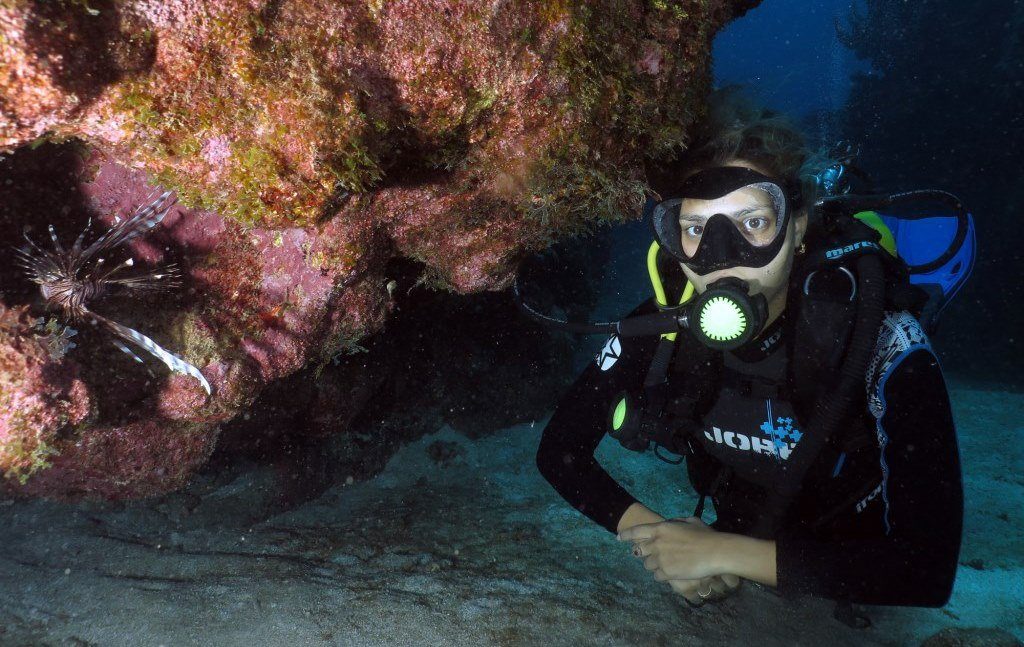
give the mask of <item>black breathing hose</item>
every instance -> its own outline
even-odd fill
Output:
[[[683,326],[681,308],[675,308],[650,314],[631,317],[615,322],[585,323],[576,323],[562,320],[546,315],[531,308],[523,299],[518,286],[518,277],[515,277],[512,288],[514,301],[521,311],[539,323],[574,334],[605,334],[616,333],[623,336],[645,336],[676,332]]]
[[[867,370],[878,336],[884,314],[885,276],[882,261],[877,255],[869,254],[860,257],[855,265],[859,279],[857,316],[844,363],[840,370],[839,384],[831,397],[822,398],[815,408],[808,430],[797,443],[784,466],[786,475],[769,494],[766,504],[767,514],[761,515],[753,529],[754,537],[773,538],[802,487],[805,476],[831,436],[836,432],[850,406],[857,398],[857,391],[864,388]]]
[[[513,280],[512,288],[514,301],[519,309],[525,314],[539,323],[567,332],[575,334],[588,334],[611,333],[616,332],[617,322],[585,323],[575,323],[554,318],[537,311],[525,303],[519,290],[518,275]]]

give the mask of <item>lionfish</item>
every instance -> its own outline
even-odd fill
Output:
[[[180,286],[178,266],[173,263],[138,275],[125,276],[118,273],[135,265],[132,257],[107,269],[105,256],[118,247],[147,232],[161,222],[175,202],[175,198],[169,198],[171,191],[165,191],[153,200],[152,195],[129,216],[122,220],[115,215],[115,224],[84,249],[83,241],[92,223],[92,217],[69,250],[59,242],[52,223],[48,228],[54,248],[53,252],[40,248],[23,230],[23,235],[30,247],[16,248],[17,260],[30,280],[38,284],[47,308],[59,310],[73,323],[87,322],[100,327],[113,334],[113,344],[139,362],[144,362],[124,342],[132,344],[155,356],[173,371],[194,376],[210,395],[210,384],[196,367],[162,347],[142,333],[107,318],[91,310],[88,305],[119,288],[135,293],[156,292]]]

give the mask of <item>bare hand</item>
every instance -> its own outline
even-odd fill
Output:
[[[689,517],[656,523],[638,525],[624,530],[618,534],[619,540],[634,542],[634,555],[643,558],[645,568],[653,573],[656,580],[666,582],[672,580],[699,580],[722,574],[716,562],[718,543],[717,533],[697,517]]]
[[[725,574],[697,580],[669,580],[668,583],[674,591],[684,597],[691,606],[699,606],[707,602],[717,602],[727,597],[740,587],[741,580],[738,576]]]

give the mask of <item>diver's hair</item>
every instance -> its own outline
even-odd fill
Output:
[[[713,91],[709,96],[706,115],[691,128],[691,139],[685,150],[660,172],[651,186],[664,196],[688,176],[702,169],[719,165],[733,159],[749,160],[781,180],[800,184],[806,205],[813,198],[817,187],[813,175],[830,163],[828,156],[809,147],[803,133],[787,116],[762,106],[744,94],[741,87],[733,85]]]

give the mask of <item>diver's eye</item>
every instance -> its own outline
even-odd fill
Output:
[[[768,227],[769,223],[768,219],[763,217],[753,217],[744,221],[744,224],[747,229],[753,231],[759,231]]]
[[[695,238],[701,236],[703,229],[703,225],[692,225],[684,229],[684,232],[687,236]]]

